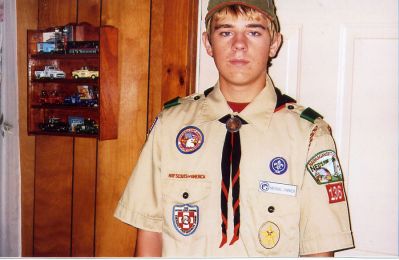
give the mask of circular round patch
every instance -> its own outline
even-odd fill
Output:
[[[189,154],[193,153],[198,150],[199,150],[203,143],[204,139],[204,138],[203,134],[199,128],[192,126],[188,126],[179,131],[176,140],[176,145],[178,149],[178,150],[184,154]]]
[[[275,247],[279,241],[280,237],[280,231],[278,227],[275,223],[269,221],[267,222],[266,222],[261,226],[259,230],[258,237],[260,243],[263,247],[267,249],[271,249]]]
[[[284,158],[280,157],[275,157],[277,158],[272,159],[269,165],[271,171],[275,174],[279,175],[284,174],[287,170],[288,166],[287,162]]]

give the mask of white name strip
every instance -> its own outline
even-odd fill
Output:
[[[259,184],[259,189],[261,192],[265,192],[277,194],[292,196],[296,196],[297,188],[297,186],[293,185],[278,183],[271,182],[267,181],[260,181]]]

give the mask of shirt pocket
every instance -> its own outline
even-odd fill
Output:
[[[299,248],[299,230],[300,210],[297,197],[293,197],[284,195],[265,193],[259,191],[250,193],[246,201],[245,205],[248,209],[243,216],[245,219],[244,223],[241,223],[242,226],[241,233],[247,248],[251,248],[256,251],[259,255],[272,256],[298,256]]]
[[[207,198],[210,193],[211,185],[209,181],[203,180],[168,180],[164,182],[162,198],[163,198],[164,218],[164,224],[163,231],[165,238],[167,237],[173,240],[183,240],[187,242],[206,234],[206,227],[201,227],[201,220],[203,212],[206,212],[207,204]]]

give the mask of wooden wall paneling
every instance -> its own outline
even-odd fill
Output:
[[[27,135],[27,48],[27,29],[37,29],[38,11],[38,0],[16,0],[17,18],[17,46],[19,102],[19,129],[21,180],[21,206],[22,218],[21,222],[22,234],[22,256],[27,257],[33,256],[33,220],[34,188],[35,138]]]
[[[38,19],[38,25],[39,29],[45,29],[52,26],[60,25],[64,25],[72,22],[76,24],[77,18],[77,0],[39,0],[39,4],[38,11],[39,14]]]
[[[65,137],[36,136],[36,143],[35,183],[34,236],[34,256],[71,256],[71,245],[72,199],[73,157],[73,138]],[[38,5],[38,28],[43,29],[54,26],[67,24],[77,20],[77,0],[39,0]]]
[[[95,256],[130,256],[134,254],[136,230],[113,217],[115,209],[133,168],[146,137],[146,131],[148,87],[148,79],[150,4],[150,0],[138,0],[134,1],[126,0],[102,0],[102,14],[101,23],[114,26],[119,29],[119,59],[118,63],[120,95],[119,131],[117,140],[99,141],[97,184]]]
[[[102,26],[100,30],[100,83],[101,87],[100,94],[100,126],[99,139],[104,140],[116,139],[118,135],[119,103],[120,99],[120,88],[118,82],[118,31],[115,27],[109,26]],[[108,109],[101,109],[106,107]]]
[[[188,13],[186,22],[188,27],[187,26],[187,31],[188,35],[186,53],[187,51],[187,73],[188,71],[186,87],[187,89],[187,94],[195,93],[196,83],[196,76],[197,53],[197,48],[201,47],[197,45],[198,17],[199,13],[198,10],[199,4],[199,0],[190,0],[189,3],[187,13]]]
[[[72,226],[72,251],[71,256],[76,257],[90,257],[94,256],[94,237],[95,215],[95,200],[96,180],[97,139],[91,138],[75,138],[74,149],[73,192]]]
[[[79,23],[83,22],[87,22],[95,26],[100,26],[100,16],[101,4],[101,0],[76,0],[78,1],[78,5],[77,22]]]
[[[185,1],[175,0],[169,0],[164,7],[163,54],[163,69],[162,92],[162,102],[165,102],[177,96],[183,97],[193,92],[195,88],[195,84],[196,34],[196,27],[198,8],[198,0],[189,0]],[[194,18],[195,22],[191,22]]]
[[[152,0],[151,15],[151,25],[150,29],[151,31],[150,52],[149,81],[149,85],[148,126],[149,129],[159,112],[162,110],[162,90],[163,68],[163,58],[162,60],[164,50],[163,46],[164,14],[164,10],[165,0]]]
[[[34,205],[34,256],[70,256],[71,244],[71,231],[72,185],[73,146],[70,137],[64,137],[36,136],[36,163]]]
[[[95,196],[97,176],[97,147],[98,143],[97,139],[89,138],[74,138],[74,168],[73,199],[72,222],[72,249],[71,255],[74,257],[90,257],[94,256],[95,212]],[[100,18],[101,0],[77,0],[77,22],[87,22],[95,26],[100,26]]]

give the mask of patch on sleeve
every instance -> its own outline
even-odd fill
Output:
[[[326,185],[327,193],[328,193],[329,201],[330,204],[334,203],[341,202],[345,201],[344,189],[342,181],[337,183],[335,183]]]
[[[342,181],[343,177],[340,165],[335,152],[332,150],[326,150],[318,153],[311,158],[307,163],[306,167],[308,171],[312,176],[318,185]]]

